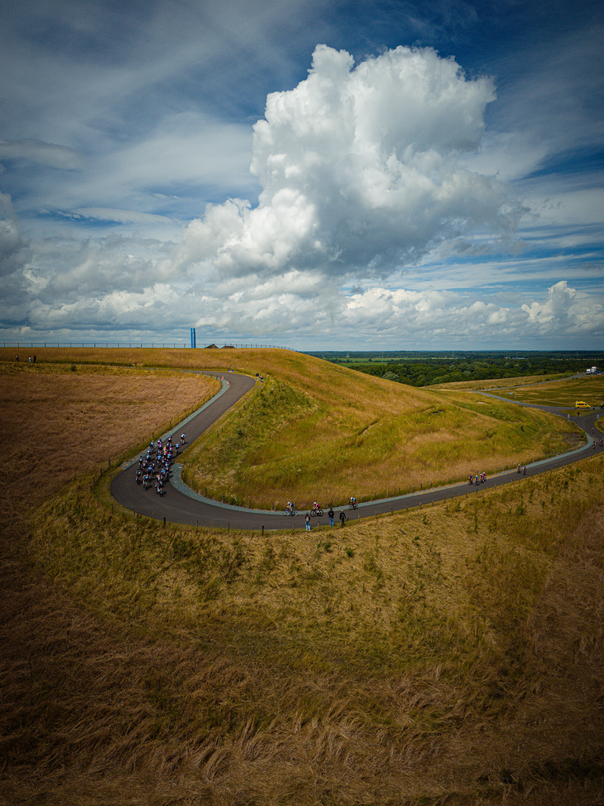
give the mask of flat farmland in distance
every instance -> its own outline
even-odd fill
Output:
[[[583,401],[594,407],[599,407],[604,404],[604,375],[597,375],[562,379],[548,384],[544,384],[537,382],[503,392],[498,392],[502,397],[526,403],[574,408],[577,400]]]

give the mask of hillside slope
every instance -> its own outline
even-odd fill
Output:
[[[232,502],[261,507],[283,507],[289,499],[306,508],[317,499],[322,505],[343,503],[352,495],[363,501],[465,479],[476,471],[489,473],[559,453],[577,444],[577,432],[571,424],[545,414],[473,394],[456,395],[411,387],[359,373],[308,355],[280,349],[125,349],[45,348],[37,350],[38,363],[108,364],[142,368],[161,366],[186,370],[215,370],[228,377],[228,370],[266,377],[243,404],[208,434],[186,455],[185,480],[199,492]],[[0,349],[0,361],[14,361],[13,350]]]
[[[68,478],[95,468],[98,443],[107,437],[112,460],[129,450],[142,413],[149,429],[185,410],[156,410],[149,404],[169,391],[163,373],[101,372],[96,386],[92,372],[66,370],[59,413],[53,381],[43,396],[36,368],[7,379],[3,402],[3,433],[10,448],[4,470],[11,480],[0,523],[0,804],[61,806],[205,805],[398,806],[453,804],[460,806],[595,806],[604,792],[604,641],[602,453],[569,467],[421,510],[350,522],[343,528],[258,534],[172,526],[114,511],[94,497],[90,473],[65,487],[55,465],[46,464],[48,486],[31,483],[38,456],[18,403],[33,405],[41,422],[88,407],[77,424],[78,451],[61,428],[46,428],[44,461],[62,461]],[[307,393],[284,380],[295,400]],[[123,428],[112,430],[117,410]],[[474,409],[487,417],[478,398]]]
[[[212,497],[263,507],[282,508],[289,499],[306,509],[315,499],[324,505],[345,503],[351,494],[364,501],[467,478],[470,473],[492,472],[559,453],[577,442],[572,424],[535,410],[529,410],[476,395],[457,396],[419,389],[365,375],[307,356],[285,351],[267,351],[255,361],[269,376],[250,398],[229,420],[206,435],[186,458],[185,480],[199,491]],[[239,357],[233,352],[234,365]]]

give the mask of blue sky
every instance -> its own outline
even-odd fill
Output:
[[[119,2],[26,0],[15,5],[3,1],[0,43],[0,340],[188,342],[190,327],[197,327],[197,344],[244,342],[275,344],[300,349],[602,349],[604,329],[604,10],[601,3],[539,2],[340,2],[336,0]]]

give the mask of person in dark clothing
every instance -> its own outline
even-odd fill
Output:
[[[344,526],[347,518],[345,513],[342,509],[339,516],[342,528]]]

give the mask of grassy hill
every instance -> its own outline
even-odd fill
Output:
[[[363,501],[465,479],[473,472],[491,473],[559,453],[577,444],[577,432],[572,424],[535,410],[524,409],[479,395],[457,395],[414,388],[358,373],[313,357],[285,350],[239,349],[170,350],[128,349],[49,348],[38,350],[38,361],[70,365],[75,359],[80,367],[104,362],[140,369],[159,366],[186,369],[212,369],[226,372],[230,369],[266,378],[229,419],[208,432],[185,458],[184,478],[196,491],[228,501],[265,508],[282,508],[291,499],[302,509],[317,500],[323,505],[345,503],[352,494]],[[13,352],[0,349],[0,360],[14,361]]]
[[[324,505],[345,503],[352,494],[363,501],[465,479],[469,474],[483,471],[489,473],[559,453],[578,443],[574,425],[534,410],[520,408],[479,395],[457,395],[414,388],[354,372],[311,357],[280,350],[261,369],[270,373],[263,384],[228,422],[211,430],[185,459],[185,480],[195,489],[212,497],[268,508],[283,508],[288,499],[307,509],[315,499]]]
[[[73,355],[51,370],[26,367],[3,378],[2,431],[11,489],[2,502],[0,600],[0,701],[0,804],[87,804],[91,806],[323,804],[520,804],[554,806],[596,804],[604,787],[604,719],[600,702],[604,683],[604,595],[601,582],[604,565],[603,458],[597,456],[561,470],[417,511],[352,522],[341,528],[259,535],[169,526],[111,511],[91,491],[100,436],[115,433],[104,448],[115,458],[130,448],[143,405],[149,429],[161,427],[148,404],[178,378],[137,369],[84,368]],[[321,363],[277,372],[280,357],[255,355],[252,370],[271,375],[245,405],[265,407],[284,384],[284,405],[275,405],[275,428],[289,431],[281,419],[298,406],[292,425],[328,410],[330,375],[322,379]],[[64,430],[46,427],[46,485],[30,484],[39,457],[21,417],[36,384],[36,417],[52,420],[58,387],[63,390],[62,411],[88,407],[71,434],[83,443],[72,456],[72,483],[53,471],[52,462],[70,463]],[[373,402],[366,407],[357,391],[341,387],[332,416],[347,428],[362,422],[373,407],[381,418],[393,405],[389,383],[375,385]],[[506,425],[509,421],[491,416],[481,397],[468,396],[466,404],[450,402],[451,412]],[[160,416],[168,420],[209,393],[202,383],[180,402],[177,386]],[[415,389],[405,401],[410,417],[428,416],[438,398]],[[103,384],[102,406],[95,408],[92,383]],[[122,427],[111,431],[118,410]]]

